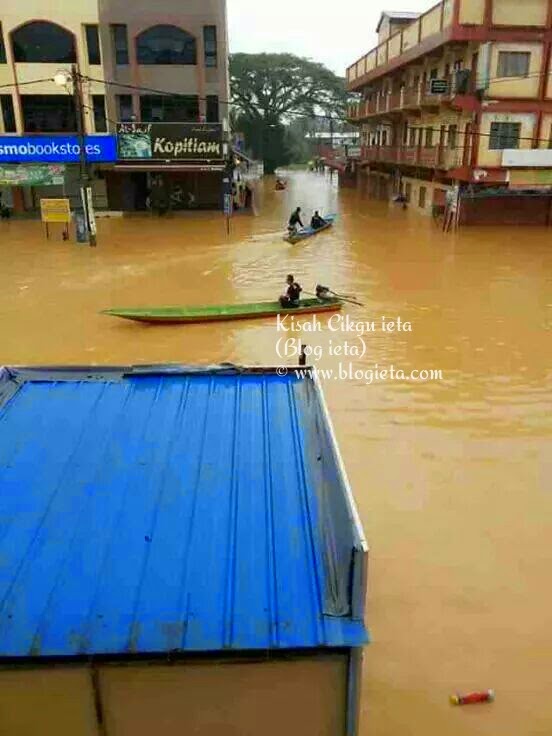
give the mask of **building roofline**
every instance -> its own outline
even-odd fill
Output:
[[[385,18],[389,18],[391,20],[406,21],[411,20],[415,20],[420,17],[421,13],[418,12],[408,11],[401,12],[397,11],[382,11],[376,30],[379,33],[382,24]]]

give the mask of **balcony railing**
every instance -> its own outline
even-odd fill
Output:
[[[462,150],[458,148],[451,149],[445,146],[438,146],[426,147],[417,145],[413,146],[406,145],[400,146],[382,145],[378,146],[362,146],[361,159],[368,163],[377,162],[400,164],[436,169],[448,170],[462,166],[463,162]]]
[[[420,54],[423,53],[423,42],[427,39],[440,33],[446,28],[450,27],[453,22],[453,10],[454,0],[442,0],[402,30],[394,34],[347,69],[347,83],[352,87],[365,76],[387,65],[415,47],[420,45]]]
[[[404,90],[400,90],[400,91],[392,93],[389,98],[389,102],[388,107],[389,111],[398,110],[402,109],[403,105]]]
[[[421,90],[419,86],[417,87],[405,88],[403,91],[402,108],[420,107]]]
[[[424,107],[437,107],[443,104],[450,104],[457,95],[473,94],[473,89],[471,73],[466,69],[444,79],[448,84],[447,91],[442,94],[430,94],[429,81],[426,86],[406,87],[389,95],[375,95],[369,100],[364,101],[350,108],[348,117],[353,120],[357,120],[380,114]]]

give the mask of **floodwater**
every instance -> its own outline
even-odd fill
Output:
[[[373,736],[543,736],[552,732],[552,664],[551,588],[552,550],[551,422],[552,233],[541,229],[485,228],[444,236],[431,220],[337,187],[321,174],[291,174],[288,192],[274,193],[272,180],[267,180],[261,215],[234,217],[227,237],[223,217],[204,214],[157,220],[145,217],[100,220],[97,249],[62,242],[58,233],[46,242],[39,222],[0,222],[0,364],[199,363],[296,364],[290,343],[287,358],[277,355],[278,334],[273,321],[248,321],[215,325],[145,327],[99,315],[106,307],[253,301],[277,296],[289,271],[309,290],[320,282],[359,299],[364,307],[348,307],[343,314],[358,323],[400,320],[411,323],[412,332],[366,332],[364,357],[329,355],[330,350],[361,348],[357,332],[330,331],[325,317],[322,332],[293,333],[293,337],[324,352],[318,367],[363,372],[352,378],[324,381],[328,403],[371,548],[368,619],[373,641],[365,656],[361,734]],[[302,245],[289,246],[280,238],[286,218],[295,204],[341,214],[337,226]],[[377,364],[379,370],[442,370],[442,382],[368,381]],[[491,705],[455,709],[448,704],[449,693],[495,688],[498,699]]]

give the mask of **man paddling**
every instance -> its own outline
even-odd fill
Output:
[[[302,287],[295,280],[293,275],[289,274],[286,279],[286,289],[279,299],[281,307],[291,308],[299,306],[300,302],[300,295],[302,291]]]
[[[302,209],[298,206],[291,215],[289,220],[288,227],[289,234],[292,235],[296,233],[298,226],[303,227],[303,225],[300,214]]]

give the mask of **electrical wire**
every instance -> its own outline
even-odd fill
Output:
[[[161,89],[123,83],[112,80],[102,80],[80,74],[81,79],[86,82],[93,82],[107,86],[112,86],[142,92],[147,92],[173,98],[183,98],[192,97],[199,100],[206,101],[208,97],[181,94]],[[289,110],[282,114],[286,116],[292,116],[308,120],[319,119],[329,120],[338,123],[349,123],[350,118],[314,113],[310,114],[303,111]],[[516,77],[501,77],[489,78],[489,82],[502,81],[509,81],[532,78],[552,76],[552,72]],[[43,83],[52,80],[48,78],[32,80],[26,82],[1,85],[0,89]],[[227,104],[242,109],[239,103],[228,100],[217,99],[219,104]],[[532,137],[520,137],[519,140],[530,140],[537,143],[544,142],[549,143],[548,139],[542,139],[536,140]],[[493,135],[474,131],[472,135],[492,137]],[[117,121],[110,120],[104,113],[105,120],[115,125]],[[258,111],[262,111],[261,107],[257,104],[252,104]],[[440,132],[440,128],[431,128],[435,132]],[[427,131],[429,126],[420,126]],[[91,106],[84,106],[92,110]]]
[[[40,79],[23,82],[13,83],[8,84],[0,85],[0,89],[4,89],[36,84],[47,82],[52,82],[52,78],[43,78],[45,79]]]

